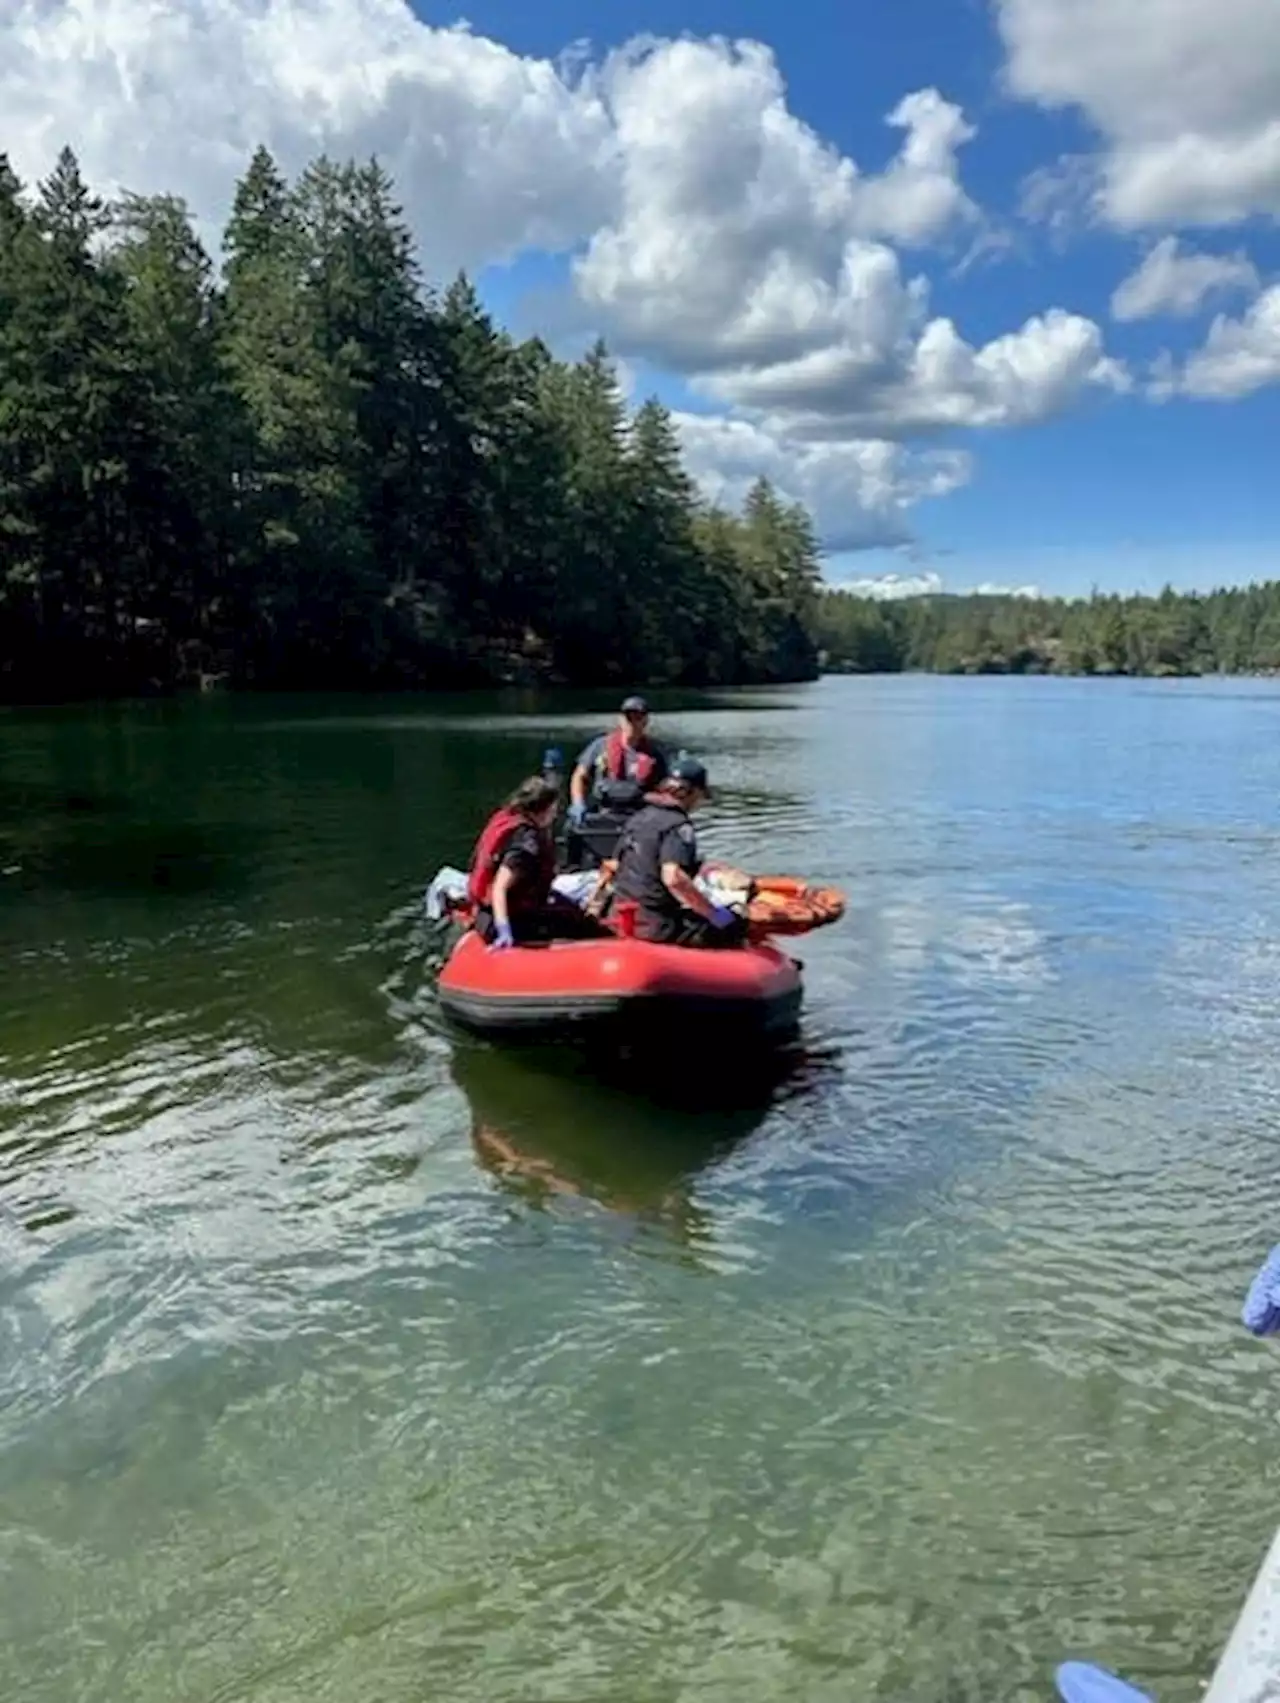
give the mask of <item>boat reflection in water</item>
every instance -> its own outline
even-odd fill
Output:
[[[546,1206],[575,1197],[591,1201],[639,1230],[657,1229],[691,1252],[711,1241],[710,1215],[696,1200],[697,1183],[759,1130],[780,1096],[810,1076],[813,1061],[797,1049],[780,1052],[755,1069],[750,1079],[711,1087],[686,1075],[677,1087],[674,1078],[637,1080],[635,1069],[620,1063],[607,1077],[585,1067],[581,1058],[464,1046],[455,1050],[451,1072],[472,1106],[472,1140],[479,1165],[531,1205]],[[687,1059],[676,1068],[690,1072]]]

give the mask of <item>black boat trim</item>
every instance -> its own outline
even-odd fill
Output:
[[[507,995],[495,996],[440,989],[440,1004],[460,1021],[471,1023],[478,1027],[541,1027],[556,1024],[574,1025],[585,1022],[604,1021],[620,1016],[632,999],[615,995],[560,996],[554,999],[541,995]]]
[[[556,995],[491,995],[440,989],[441,1007],[459,1022],[474,1029],[492,1032],[558,1028],[571,1029],[620,1021],[691,1023],[719,1022],[766,1034],[796,1024],[802,1004],[802,989],[797,987],[766,997],[731,998],[719,995],[615,994]]]

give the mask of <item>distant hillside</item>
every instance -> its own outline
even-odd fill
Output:
[[[1074,600],[1001,595],[933,595],[882,601],[839,591],[828,591],[821,601],[816,635],[830,672],[1052,673],[1078,675],[1182,676],[1209,673],[1266,673],[1280,670],[1280,580],[1246,587],[1183,595],[1167,588],[1156,597],[1100,595]]]

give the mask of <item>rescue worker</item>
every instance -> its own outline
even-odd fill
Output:
[[[615,898],[636,905],[635,936],[650,942],[700,947],[740,946],[747,933],[746,919],[709,900],[693,882],[701,864],[691,812],[711,795],[706,770],[700,761],[683,754],[672,766],[670,773],[646,798],[623,832],[613,884]]]
[[[529,941],[594,937],[603,932],[597,924],[551,890],[556,870],[553,827],[559,804],[559,788],[541,775],[524,781],[484,827],[472,857],[467,891],[475,910],[474,926],[483,939],[494,948],[505,949]]]
[[[646,699],[631,695],[621,704],[617,726],[612,732],[598,736],[587,745],[579,756],[571,777],[568,817],[572,827],[580,827],[589,808],[600,808],[607,803],[606,793],[610,783],[632,783],[645,793],[658,786],[666,777],[669,766],[665,752],[648,735],[650,712]]]

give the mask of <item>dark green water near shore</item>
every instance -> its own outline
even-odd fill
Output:
[[[785,1080],[736,1104],[680,1104],[672,1084],[734,1071],[732,1057],[673,1058],[661,1100],[448,1040],[436,1019],[421,891],[439,863],[462,860],[485,809],[554,742],[572,751],[601,718],[583,699],[227,701],[0,715],[0,1698],[62,1703],[1043,1703],[1061,1656],[1102,1658],[1175,1703],[1197,1697],[1280,1511],[1272,1462],[1278,1362],[1238,1326],[1242,1290],[1279,1230],[1280,688],[1271,683],[887,679],[669,701],[662,731],[706,758],[717,786],[707,843],[749,865],[800,870],[847,887],[849,917],[803,944],[808,986],[802,1056]]]

